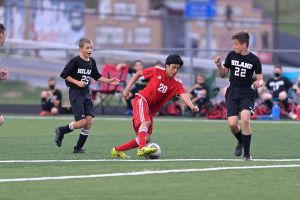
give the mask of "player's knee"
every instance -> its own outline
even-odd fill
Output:
[[[279,97],[280,100],[285,100],[287,97],[287,93],[285,91],[281,91],[283,92],[280,92],[278,97]]]
[[[91,127],[93,123],[93,118],[90,116],[89,115],[86,119],[86,125],[84,126],[88,127]]]
[[[47,98],[48,94],[48,92],[46,91],[42,91],[41,94],[41,98]]]
[[[53,115],[57,115],[58,113],[58,109],[55,107],[54,106],[51,110],[51,114]]]
[[[78,121],[74,124],[74,126],[77,130],[78,129],[83,127],[86,126],[86,119],[82,119]]]
[[[0,126],[3,125],[4,121],[4,118],[1,114],[0,116]]]
[[[269,93],[266,93],[262,94],[262,99],[264,100],[268,100],[272,99],[272,95]]]

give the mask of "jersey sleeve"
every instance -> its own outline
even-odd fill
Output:
[[[224,67],[228,68],[229,69],[230,69],[231,63],[231,56],[232,52],[229,52],[225,60]]]
[[[258,57],[257,59],[255,69],[255,74],[262,74],[262,66],[260,61]]]
[[[66,65],[60,75],[63,79],[65,79],[70,75],[72,70],[74,69],[75,65],[75,59],[71,59]]]
[[[179,83],[179,87],[178,85],[176,92],[176,95],[180,95],[181,94],[186,93],[185,87],[184,89],[182,82],[180,85]]]
[[[91,59],[92,64],[92,68],[91,77],[95,80],[99,80],[97,79],[101,78],[102,75],[99,73],[96,63],[94,59]]]
[[[284,77],[285,86],[286,84],[287,88],[291,88],[293,85],[293,84],[289,79],[285,78]]]
[[[150,67],[146,69],[144,69],[143,68],[142,73],[145,79],[149,79],[150,78],[154,75],[155,71],[156,68],[154,67]]]

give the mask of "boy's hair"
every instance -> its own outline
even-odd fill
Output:
[[[92,43],[92,40],[84,37],[85,38],[81,38],[79,41],[79,46],[81,49],[84,45],[84,44],[88,43]]]
[[[1,23],[0,24],[0,33],[5,33],[6,29],[4,25]]]
[[[48,81],[56,81],[56,78],[52,76],[53,77],[49,77]]]
[[[280,68],[278,69],[282,70],[282,66],[280,65],[276,65],[275,64],[274,69],[276,68]]]
[[[237,33],[236,33],[233,35],[232,36],[233,41],[234,39],[238,40],[241,44],[246,43],[247,47],[249,46],[249,41],[250,37],[248,32],[246,31],[241,31]]]
[[[181,58],[178,54],[172,54],[170,55],[166,58],[166,60],[165,65],[174,64],[179,64],[180,66],[180,67],[184,64]]]

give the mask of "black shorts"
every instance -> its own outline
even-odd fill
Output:
[[[251,111],[249,112],[253,112],[254,106],[255,95],[255,91],[251,88],[240,88],[229,86],[226,91],[225,97],[226,101],[227,115],[227,117],[234,116],[238,116],[241,111],[245,109]]]
[[[86,118],[86,116],[90,116],[94,117],[94,107],[92,97],[90,92],[82,89],[78,89],[70,88],[69,93],[69,98],[72,110],[74,115],[75,121],[78,121],[82,119]]]

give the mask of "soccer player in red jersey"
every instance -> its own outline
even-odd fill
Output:
[[[162,105],[175,95],[180,95],[184,102],[189,106],[191,110],[195,112],[199,111],[198,107],[193,104],[188,94],[186,93],[182,82],[176,75],[178,71],[183,65],[183,61],[179,55],[169,55],[166,60],[166,68],[154,66],[137,72],[132,78],[124,90],[123,95],[127,97],[133,84],[142,76],[149,81],[146,87],[138,93],[137,93],[132,103],[133,109],[133,124],[134,130],[137,135],[137,137],[125,143],[115,147],[112,149],[111,154],[113,157],[128,158],[124,151],[139,147],[137,155],[141,157],[157,151],[157,149],[155,148],[145,146],[150,140],[153,127],[153,117]]]

